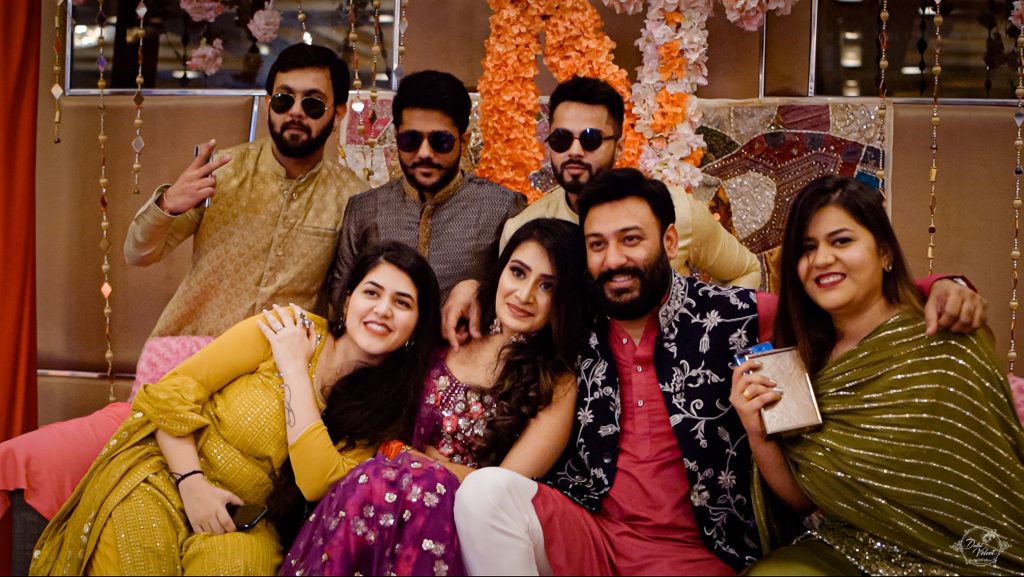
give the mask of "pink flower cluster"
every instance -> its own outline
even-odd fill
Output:
[[[267,43],[272,42],[277,35],[281,23],[282,17],[281,13],[275,10],[269,6],[254,13],[252,18],[247,26],[250,31],[258,42]]]
[[[643,0],[604,0],[605,5],[615,10],[616,13],[621,14],[639,14],[643,7]]]
[[[220,0],[180,0],[180,7],[189,14],[192,19],[197,22],[205,21],[210,22],[214,22],[218,16],[224,12],[225,8]]]
[[[798,0],[720,0],[724,7],[729,20],[745,30],[753,31],[759,29],[764,21],[766,14],[773,11],[782,15],[789,15],[793,6]],[[617,13],[636,14],[642,10],[644,0],[603,0],[605,5],[614,9]],[[708,4],[710,0],[696,1],[678,0],[674,1],[662,2],[663,6],[657,6],[667,11],[700,9],[702,5]],[[1020,1],[1014,4],[1019,5]]]
[[[210,46],[204,40],[199,47],[192,51],[190,58],[186,64],[188,69],[201,71],[207,76],[211,76],[220,70],[223,63],[223,43],[221,39],[215,39]]]
[[[767,13],[773,11],[782,15],[789,15],[796,0],[722,0],[728,19],[735,24],[745,30],[754,31],[760,28],[763,23]]]
[[[1021,5],[1023,3],[1019,0],[1013,2],[1013,9],[1009,19],[1012,24],[1019,29],[1024,29],[1024,10]]]

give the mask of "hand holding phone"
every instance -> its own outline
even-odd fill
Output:
[[[240,506],[229,503],[226,507],[238,532],[253,528],[260,520],[262,520],[268,511],[267,507],[262,505],[250,504]]]

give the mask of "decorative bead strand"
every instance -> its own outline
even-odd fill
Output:
[[[887,57],[888,40],[887,23],[889,19],[888,0],[883,0],[879,18],[881,28],[879,36],[880,54],[879,67],[880,73],[879,94],[880,102],[877,114],[879,153],[879,165],[876,175],[878,179],[878,189],[884,200],[887,200],[887,192],[886,153],[885,144],[886,140],[887,94],[886,74],[889,64]]]
[[[1016,324],[1019,305],[1018,295],[1019,271],[1021,255],[1020,243],[1021,217],[1021,209],[1024,204],[1022,200],[1022,176],[1024,176],[1024,165],[1022,165],[1022,150],[1024,150],[1024,87],[1024,32],[1020,32],[1016,40],[1016,46],[1018,54],[1018,83],[1015,93],[1017,100],[1017,108],[1014,118],[1017,129],[1015,142],[1016,156],[1014,197],[1012,202],[1014,221],[1014,233],[1011,254],[1011,267],[1012,277],[1010,307],[1010,333],[1008,359],[1010,373],[1014,372],[1017,357],[1016,340]]]
[[[397,49],[398,53],[398,65],[394,71],[395,82],[394,85],[397,88],[398,83],[405,77],[404,62],[404,58],[406,50],[405,41],[405,34],[408,26],[407,11],[407,4],[409,0],[405,0],[401,3],[399,23],[399,44]]]
[[[351,0],[349,7],[349,32],[348,39],[351,46],[353,57],[353,70],[354,74],[353,87],[357,91],[362,90],[362,81],[360,77],[360,72],[358,46],[358,39],[357,24],[358,20],[356,0]]]
[[[374,133],[378,116],[377,112],[378,98],[377,76],[380,56],[382,55],[380,16],[381,0],[372,0],[373,11],[373,43],[371,48],[372,60],[370,78],[370,106],[368,124],[368,136],[365,141],[369,148],[369,159],[364,169],[364,174],[368,183],[374,174],[373,161],[379,134]]]
[[[101,269],[104,281],[100,290],[104,298],[105,336],[107,348],[105,356],[110,387],[109,392],[109,401],[115,401],[114,388],[113,365],[114,355],[112,351],[111,328],[111,320],[112,310],[110,304],[112,289],[110,282],[110,269],[109,256],[111,245],[109,238],[108,202],[107,195],[109,182],[106,170],[106,146],[108,137],[105,131],[106,109],[104,96],[107,85],[105,71],[108,63],[104,54],[106,43],[104,33],[107,17],[103,10],[104,0],[98,0],[99,6],[96,21],[99,28],[97,65],[99,72],[99,79],[97,83],[99,94],[100,127],[98,138],[100,150],[100,195],[102,236],[99,246],[103,254],[103,263]]]
[[[138,195],[140,191],[139,183],[142,169],[141,156],[145,143],[142,137],[142,129],[143,123],[142,114],[143,104],[145,99],[142,91],[144,83],[143,68],[143,44],[145,35],[144,20],[147,10],[144,0],[140,0],[135,12],[139,19],[138,32],[138,49],[137,53],[138,67],[136,79],[136,91],[134,97],[136,112],[134,123],[136,134],[132,144],[134,155],[134,161],[132,166],[133,178],[133,194]]]
[[[929,173],[930,194],[929,211],[930,219],[929,230],[929,241],[927,254],[929,275],[934,272],[936,223],[937,199],[936,191],[938,176],[937,158],[938,154],[938,131],[940,123],[939,108],[939,91],[940,87],[942,42],[941,27],[943,23],[943,17],[941,13],[941,0],[935,0],[935,14],[934,18],[935,32],[935,63],[932,69],[934,80],[932,100],[933,104],[932,121],[931,165]]]
[[[61,55],[63,51],[62,37],[65,28],[63,24],[62,14],[66,12],[63,7],[65,0],[55,0],[56,4],[55,20],[54,61],[54,83],[51,89],[51,92],[55,100],[54,127],[54,143],[60,143],[60,129],[62,112],[61,107],[61,100],[64,94],[62,72]]]
[[[306,22],[307,20],[307,16],[302,7],[302,0],[296,0],[297,6],[297,18],[301,26],[303,42],[308,45],[312,45],[312,36],[308,31]]]
[[[364,146],[366,142],[366,127],[363,114],[366,108],[366,104],[361,98],[361,90],[363,86],[359,70],[358,33],[357,30],[358,16],[356,0],[352,0],[350,4],[349,19],[350,28],[349,35],[349,41],[352,47],[354,76],[353,85],[356,93],[351,105],[351,110],[355,114],[357,123],[357,133]],[[365,148],[364,150],[364,180],[369,180],[368,164],[365,159]]]

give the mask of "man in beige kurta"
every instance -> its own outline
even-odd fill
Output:
[[[347,67],[327,47],[296,45],[284,50],[267,77],[270,137],[228,149],[215,156],[213,140],[200,148],[199,156],[174,184],[161,186],[135,216],[125,241],[125,257],[129,264],[144,266],[157,262],[190,236],[194,236],[192,266],[158,321],[152,336],[215,336],[241,320],[270,305],[294,303],[319,314],[328,313],[324,281],[336,251],[338,236],[348,199],[368,186],[324,151],[335,123],[344,116],[349,80]]]
[[[500,242],[501,250],[514,233],[525,223],[538,218],[554,218],[579,223],[575,206],[583,187],[595,174],[612,168],[621,152],[624,102],[618,92],[604,81],[595,78],[577,77],[559,85],[551,96],[549,149],[551,164],[558,186],[506,223]],[[714,219],[707,207],[683,189],[670,189],[676,213],[675,225],[679,235],[678,252],[672,263],[674,270],[688,276],[695,267],[722,284],[757,289],[761,283],[761,267],[756,257]],[[559,137],[564,137],[569,148],[559,146]],[[587,144],[598,147],[589,150]]]

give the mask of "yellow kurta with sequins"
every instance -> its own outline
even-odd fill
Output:
[[[314,425],[289,448],[284,417],[283,393],[271,349],[253,317],[240,323],[165,376],[159,383],[144,386],[133,403],[133,413],[120,427],[78,487],[41,535],[30,570],[32,575],[131,574],[168,575],[195,574],[275,574],[283,556],[275,530],[269,522],[261,522],[252,530],[219,535],[192,532],[177,490],[154,435],[158,428],[175,436],[194,435],[201,466],[209,483],[234,493],[246,503],[265,504],[272,491],[273,479],[290,453],[296,468],[314,461],[325,474],[322,488],[306,486],[304,492],[326,491],[344,473],[373,454],[375,448],[360,446],[339,453],[325,434],[309,434],[322,430],[323,424]],[[320,338],[309,369],[313,375],[326,338]],[[319,336],[326,333],[325,320],[312,316]]]

